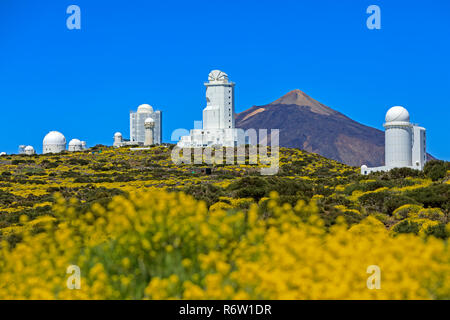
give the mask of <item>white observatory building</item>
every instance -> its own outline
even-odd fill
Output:
[[[203,111],[203,129],[192,129],[189,136],[182,136],[177,145],[182,148],[189,147],[199,147],[216,146],[233,147],[237,145],[238,139],[238,130],[235,129],[235,100],[234,89],[235,83],[229,81],[227,73],[218,70],[214,70],[209,73],[208,80],[204,85],[206,86],[206,107]]]
[[[116,147],[120,147],[124,145],[124,141],[125,142],[123,138],[122,133],[118,132],[117,131],[114,135],[114,141],[113,146]]]
[[[120,132],[116,132],[114,136],[114,140],[113,147],[132,146],[141,146],[146,145],[146,131],[147,131],[145,123],[148,119],[153,119],[153,127],[152,131],[153,139],[153,144],[161,144],[162,140],[162,112],[158,110],[154,111],[153,107],[148,104],[143,104],[138,107],[136,112],[130,111],[130,139],[124,139],[122,134]]]
[[[161,123],[162,119],[162,115],[161,111],[154,111],[152,106],[147,104],[143,104],[138,107],[137,112],[130,112],[130,142],[137,142],[137,144],[145,144],[145,123],[146,119],[150,118],[154,120],[154,144],[161,144],[162,134],[162,127]]]
[[[34,148],[33,147],[29,145],[30,146],[26,146],[24,149],[24,154],[29,155],[34,155],[36,153]]]
[[[86,143],[85,141],[81,141],[78,139],[72,139],[69,143],[68,147],[68,151],[73,152],[82,151],[86,149]]]
[[[413,169],[422,170],[426,162],[426,131],[423,127],[410,123],[410,117],[409,113],[404,107],[398,106],[394,106],[387,111],[384,124],[385,132],[385,166],[379,167],[369,168],[365,165],[361,166],[361,174],[366,175],[371,172],[382,171],[388,171],[393,168],[409,167]]]
[[[66,140],[64,136],[64,135],[57,131],[51,131],[44,137],[43,142],[43,154],[52,153],[58,153],[62,152],[66,150]]]

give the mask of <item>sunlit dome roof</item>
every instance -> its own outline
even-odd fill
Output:
[[[150,118],[146,118],[148,119],[145,119],[145,123],[154,123],[155,122],[154,119]]]
[[[0,156],[5,156],[6,154],[6,152],[0,152]]]
[[[208,76],[208,80],[211,81],[219,81],[224,82],[228,81],[228,76],[225,72],[218,70],[212,70],[209,74]]]
[[[78,139],[73,139],[69,142],[69,146],[81,146],[82,144],[82,142]]]
[[[399,122],[408,122],[410,121],[410,117],[409,113],[404,107],[400,106],[394,106],[388,110],[385,117],[385,121],[388,122],[398,121]]]
[[[153,111],[153,107],[148,104],[143,104],[139,106],[137,112],[140,113],[152,113]]]
[[[64,135],[57,131],[50,131],[45,137],[43,141],[43,144],[46,145],[64,145],[66,144],[66,140],[64,136]]]
[[[113,135],[116,137],[120,137],[123,135],[119,132],[117,132]]]
[[[31,146],[27,146],[27,148],[26,146],[24,150],[27,151],[34,151],[34,148]]]

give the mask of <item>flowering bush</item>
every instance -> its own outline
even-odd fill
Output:
[[[404,219],[408,217],[413,217],[417,216],[417,214],[422,208],[421,206],[412,204],[408,204],[401,206],[394,210],[393,215],[396,219],[400,220]]]
[[[95,204],[86,212],[79,212],[75,199],[69,203],[59,196],[53,210],[56,218],[40,219],[41,232],[32,232],[25,227],[22,234],[23,240],[13,248],[4,240],[0,253],[0,299],[223,299],[450,299],[450,252],[446,242],[432,237],[426,238],[410,234],[403,234],[393,237],[380,221],[371,216],[349,229],[341,217],[328,231],[317,214],[318,209],[314,203],[306,204],[301,200],[294,206],[280,203],[278,193],[272,193],[265,201],[264,215],[257,204],[252,204],[248,211],[224,210],[219,206],[209,211],[204,203],[182,193],[170,193],[156,189],[145,192],[131,192],[128,197],[117,196],[105,207]],[[81,289],[68,290],[66,268],[71,265],[78,265],[81,271]],[[381,289],[367,289],[367,268],[371,265],[379,266],[381,273]]]

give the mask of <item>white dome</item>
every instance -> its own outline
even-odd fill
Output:
[[[73,139],[69,142],[69,146],[81,146],[82,144],[82,142],[78,139]]]
[[[46,145],[64,145],[66,144],[66,140],[64,136],[64,135],[57,131],[50,131],[45,137],[43,141],[43,144]]]
[[[401,122],[408,122],[410,121],[410,117],[409,113],[404,107],[400,106],[394,106],[387,111],[385,118],[385,122],[394,122],[392,121]]]
[[[139,106],[137,112],[140,113],[153,113],[153,107],[148,104],[143,104]]]
[[[34,148],[31,146],[27,146],[27,148],[26,146],[24,150],[27,151],[34,151]]]
[[[149,118],[145,119],[145,121],[146,125],[148,123],[154,123],[155,122],[154,119],[150,118]]]
[[[122,137],[122,134],[120,132],[116,132],[114,135],[114,137]]]
[[[7,155],[6,152],[2,152],[1,151],[0,156],[4,156]]]

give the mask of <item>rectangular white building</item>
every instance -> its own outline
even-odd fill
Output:
[[[161,111],[154,111],[152,107],[148,104],[144,104],[139,106],[137,112],[130,111],[130,143],[144,144],[145,140],[145,119],[149,118],[153,119],[155,123],[154,131],[154,135],[153,139],[155,144],[161,144],[162,140],[162,115]]]

